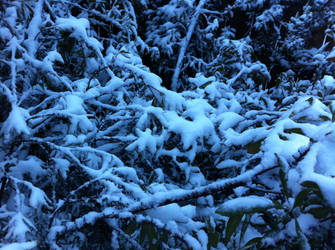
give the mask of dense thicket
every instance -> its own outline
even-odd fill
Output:
[[[15,1],[3,0],[0,5],[0,246],[4,249],[225,249],[297,249],[330,249],[334,246],[335,144],[335,81],[334,76],[335,2],[330,0],[299,1],[261,0],[156,0],[115,0],[95,1],[37,0]]]

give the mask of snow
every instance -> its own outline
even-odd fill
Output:
[[[147,84],[155,88],[160,89],[160,86],[162,82],[162,79],[158,76],[155,74],[144,70],[134,65],[128,64],[121,64],[121,66],[124,66],[133,72],[137,75],[143,78],[145,84]]]
[[[202,247],[198,241],[194,238],[188,234],[184,237],[184,239],[192,248],[193,249],[197,250],[200,249],[198,250],[202,249]]]
[[[15,27],[16,23],[17,15],[17,10],[15,6],[10,6],[5,9],[6,13],[4,16],[5,16],[5,19],[11,27]]]
[[[47,196],[44,191],[43,191],[39,188],[33,187],[32,185],[30,186],[31,192],[31,196],[30,194],[29,202],[30,206],[34,208],[38,208],[42,206],[42,205],[46,205],[47,207]]]
[[[79,115],[86,114],[86,112],[83,106],[83,101],[79,96],[73,95],[66,95],[64,99],[65,99],[66,110],[70,113]]]
[[[243,120],[244,120],[244,118],[238,114],[234,112],[224,112],[217,117],[217,121],[221,123],[220,124],[219,127],[220,131],[224,131],[235,126],[237,124]]]
[[[332,76],[326,75],[325,75],[321,81],[325,87],[329,90],[331,90],[335,88],[335,80]]]
[[[26,242],[20,242],[7,244],[1,247],[0,246],[0,250],[21,250],[32,249],[37,247],[37,242],[35,241],[28,241]]]
[[[240,113],[242,109],[242,108],[239,102],[234,98],[230,100],[229,101],[229,111],[237,113]]]
[[[241,196],[249,190],[249,188],[241,186],[239,187],[238,187],[234,189],[234,193],[239,197]]]
[[[242,164],[241,162],[230,159],[229,159],[222,161],[215,167],[219,169],[232,168],[237,168],[241,166]]]
[[[138,177],[135,169],[130,167],[126,167],[125,166],[121,167],[117,167],[119,168],[115,169],[115,172],[121,175],[126,177],[127,180],[130,180],[135,182],[139,182],[139,178]]]
[[[332,59],[335,57],[335,49],[333,48],[331,52],[330,52],[326,58],[327,59],[331,60]]]
[[[303,181],[313,181],[319,186],[323,196],[330,207],[335,209],[335,126],[333,121],[335,80],[331,72],[333,51],[328,55],[324,49],[304,49],[296,65],[276,57],[284,67],[297,69],[302,62],[308,72],[317,67],[330,75],[320,76],[317,81],[302,80],[294,73],[283,72],[284,79],[279,87],[261,91],[257,76],[270,80],[269,66],[258,61],[259,51],[251,37],[232,40],[240,27],[217,29],[230,23],[234,10],[257,12],[251,25],[260,32],[267,29],[278,29],[284,8],[278,1],[234,1],[221,13],[213,7],[215,1],[176,0],[153,2],[148,7],[146,0],[138,1],[152,20],[143,20],[144,25],[137,35],[136,7],[132,1],[123,1],[101,14],[100,2],[89,13],[83,8],[77,17],[72,17],[66,6],[76,8],[74,3],[38,0],[26,2],[15,1],[6,7],[0,34],[4,47],[0,64],[10,66],[10,75],[1,75],[0,92],[8,97],[12,109],[1,124],[0,139],[0,180],[5,174],[8,178],[0,211],[0,218],[5,226],[2,233],[6,240],[1,249],[28,249],[37,247],[38,232],[47,226],[40,223],[53,217],[47,240],[51,248],[60,249],[66,247],[60,237],[69,234],[84,240],[85,222],[94,228],[98,219],[105,219],[111,227],[120,227],[120,234],[129,221],[136,222],[138,231],[129,237],[136,241],[143,221],[171,231],[172,235],[165,248],[181,247],[173,234],[181,238],[193,249],[207,249],[210,238],[206,223],[209,219],[213,227],[222,228],[226,222],[215,210],[225,215],[249,213],[253,220],[239,243],[239,231],[226,246],[220,241],[218,248],[241,247],[250,239],[263,236],[262,245],[270,244],[277,248],[278,239],[293,241],[296,236],[295,217],[305,235],[312,238],[314,230],[322,229],[331,221],[315,218],[300,208],[295,208],[288,224],[283,210],[272,203],[282,189],[278,171],[278,157],[284,162],[290,197],[277,200],[284,207],[291,208]],[[268,225],[259,212],[268,209],[269,213],[284,219],[274,234],[267,239]],[[295,26],[304,28],[302,19],[312,17],[307,4],[303,15],[294,18],[288,25],[288,37],[298,33]],[[32,155],[31,141],[48,147],[45,152],[48,162]],[[71,55],[59,50],[65,34],[76,44]],[[77,75],[65,65],[56,64],[70,61],[75,64],[78,55],[85,69]],[[66,89],[48,88],[54,80],[66,85]],[[123,241],[114,229],[113,241],[122,248]],[[163,87],[171,83],[162,81],[173,74],[172,91]],[[65,183],[64,190],[54,183],[59,178]],[[156,30],[147,29],[153,21],[158,23]],[[250,143],[258,143],[256,153],[252,152]],[[206,41],[213,38],[214,42],[206,49]],[[158,64],[147,65],[149,57]],[[324,0],[315,0],[314,4],[325,4]],[[49,218],[45,217],[47,211],[55,212]],[[105,38],[105,30],[111,28],[109,36]],[[103,30],[98,29],[107,20],[107,24]],[[289,39],[284,44],[290,51]],[[191,78],[189,72],[197,72]],[[183,82],[178,77],[183,73]],[[223,190],[229,192],[221,196]]]
[[[167,17],[172,17],[176,16],[180,17],[183,13],[185,11],[184,8],[180,7],[178,7],[178,1],[174,0],[169,3],[171,4],[159,8],[160,10],[163,14],[169,16]],[[185,2],[189,4],[191,0],[184,0]]]
[[[297,219],[300,228],[304,234],[312,236],[314,233],[312,229],[314,227],[318,226],[319,222],[319,221],[315,219],[312,215],[308,214],[300,214]],[[296,237],[297,235],[296,228],[296,224],[294,220],[291,220],[286,226],[287,233],[292,236]]]
[[[189,219],[183,212],[181,208],[178,204],[174,203],[168,205],[146,211],[148,212],[146,213],[152,217],[159,219],[164,223],[168,223],[170,221],[175,221],[178,223],[187,223]]]
[[[198,87],[200,87],[204,85],[204,84],[208,84],[215,81],[215,77],[211,76],[212,77],[206,77],[202,74],[201,73],[197,73],[195,77],[196,78],[189,78],[189,80],[190,82]]]
[[[251,195],[251,196],[240,197],[229,200],[225,202],[221,205],[219,209],[225,213],[229,214],[242,213],[247,213],[252,211],[256,209],[266,209],[273,206],[274,205],[272,201],[271,200],[264,197]]]
[[[29,25],[29,27],[27,31],[28,37],[28,41],[27,39],[26,44],[28,48],[29,54],[32,56],[34,56],[38,47],[38,44],[36,40],[37,36],[40,31],[40,27],[42,22],[42,12],[44,1],[45,0],[39,0],[36,4],[34,11],[34,15]]]
[[[297,195],[301,189],[302,188],[298,185],[296,184],[300,182],[300,176],[298,171],[296,170],[298,169],[290,169],[288,173],[288,182],[287,180],[288,187],[291,191],[292,190],[293,195]]]
[[[302,97],[293,105],[292,110],[292,117],[291,119],[297,120],[300,122],[304,121],[308,121],[313,124],[319,125],[320,123],[325,121],[325,119],[331,120],[330,112],[329,111],[328,107],[319,100],[316,98],[310,97],[306,96],[308,97]]]
[[[222,132],[225,138],[226,138],[225,143],[227,146],[236,145],[247,145],[248,143],[258,141],[266,138],[269,132],[269,131],[263,128],[259,128],[249,129],[245,131],[242,133],[238,133],[229,127],[227,130]]]
[[[43,163],[40,159],[36,157],[31,156],[26,160],[22,160],[17,163],[15,167],[10,168],[10,173],[14,176],[20,179],[23,179],[24,175],[27,174],[35,181],[36,181],[38,176],[42,176],[47,173],[45,172],[47,171],[42,168],[43,164]]]
[[[335,152],[335,144],[325,141],[320,145],[319,150],[319,152],[318,152],[316,165],[314,167],[314,172],[322,175],[332,177],[330,176],[335,176],[335,156],[333,152]]]
[[[293,133],[289,134],[285,134],[285,140],[280,138],[280,132],[275,130],[268,134],[263,143],[262,148],[265,152],[265,156],[263,162],[269,165],[273,164],[275,162],[271,162],[271,160],[275,154],[283,156],[285,159],[289,159],[301,148],[307,147],[310,141],[308,137],[298,134]],[[287,120],[283,120],[283,124],[285,124]],[[277,126],[280,127],[280,125]]]
[[[169,112],[165,114],[168,120],[168,125],[169,131],[174,132],[181,135],[182,139],[183,147],[186,151],[189,147],[193,145],[195,146],[195,142],[197,138],[202,139],[203,141],[204,137],[215,140],[218,139],[214,129],[213,123],[202,113],[200,108],[198,115],[196,112],[196,109],[190,110],[189,115],[195,119],[190,121],[179,116],[174,112]]]
[[[314,228],[312,227],[316,227],[319,225],[319,221],[316,219],[310,214],[300,214],[297,219],[300,227],[302,231],[303,232],[308,235],[313,236],[314,233],[312,229]]]
[[[5,135],[5,138],[9,139],[10,132],[14,130],[15,132],[19,134],[23,133],[26,134],[30,134],[30,130],[26,122],[26,120],[29,116],[29,115],[28,111],[22,108],[15,105],[12,105],[12,109],[10,114],[6,121],[4,123],[1,129],[0,133]]]
[[[186,106],[186,102],[184,98],[179,94],[173,91],[167,90],[162,90],[164,89],[160,90],[163,92],[164,96],[164,102],[168,110],[173,110],[182,111],[185,106]]]
[[[10,220],[9,223],[5,226],[5,230],[8,229],[8,231],[6,235],[5,234],[5,239],[9,239],[12,238],[20,242],[24,242],[26,239],[26,234],[31,231],[31,228],[34,228],[32,224],[27,220],[21,212],[17,212]]]
[[[48,64],[51,63],[57,62],[64,63],[62,56],[55,50],[48,52],[47,56],[45,57],[43,61]]]
[[[202,230],[201,230],[197,232],[197,237],[199,240],[202,246],[202,248],[206,248],[208,243],[208,237],[206,233]]]
[[[64,139],[65,143],[65,145],[69,145],[78,144],[80,145],[83,144],[86,138],[86,136],[82,134],[81,134],[77,136],[71,135],[73,134],[70,134],[66,135]]]
[[[55,161],[55,166],[56,170],[60,171],[60,173],[63,177],[65,179],[67,177],[67,173],[69,169],[70,163],[68,160],[61,158],[53,158],[54,163]]]
[[[324,5],[328,3],[328,0],[314,0],[315,4],[320,5]]]
[[[258,237],[262,237],[263,235],[257,231],[254,227],[250,226],[248,226],[245,233],[242,241],[242,245],[246,244],[249,241],[253,239]]]
[[[4,27],[0,27],[0,37],[3,41],[7,41],[11,40],[12,36],[8,28]]]
[[[302,181],[311,181],[317,183],[320,189],[323,196],[330,206],[334,209],[335,209],[335,201],[334,197],[335,187],[335,179],[332,177],[328,177],[320,174],[314,173],[309,173],[311,174],[306,174]]]
[[[58,18],[56,22],[56,26],[60,29],[62,30],[71,32],[71,36],[80,40],[87,40],[87,31],[90,27],[89,22],[88,20],[84,18],[80,18],[78,19],[72,16],[68,18]]]
[[[86,92],[86,88],[87,88],[89,80],[88,78],[83,78],[76,81],[73,81],[72,84],[73,89],[80,92]],[[95,90],[97,92],[97,96],[99,93],[96,89],[93,88],[89,90]],[[92,82],[90,84],[94,83],[94,81],[90,81]]]
[[[198,167],[191,167],[189,176],[186,176],[187,180],[188,180],[189,184],[193,185],[194,187],[201,186],[207,183],[205,178]],[[193,156],[189,157],[192,159],[195,157]]]
[[[162,137],[156,135],[152,135],[152,131],[148,128],[144,131],[140,131],[139,129],[136,129],[136,131],[138,138],[137,140],[126,147],[126,148],[128,151],[132,151],[138,148],[138,151],[141,152],[145,151],[147,148],[151,154],[154,154],[156,151],[157,146],[160,146],[162,143],[163,142]]]
[[[276,18],[277,18],[282,15],[283,9],[283,7],[282,6],[278,4],[273,4],[270,9],[266,10],[260,15],[256,18],[256,21],[254,25],[255,25],[256,29],[259,29],[263,27],[266,29],[268,29],[268,27],[267,23],[274,22]]]
[[[121,78],[117,77],[115,77],[111,79],[106,83],[105,87],[101,87],[101,92],[104,93],[110,93],[115,90],[120,88],[123,84],[124,86],[124,82]]]
[[[104,49],[102,44],[96,39],[92,37],[88,37],[86,40],[87,45],[93,49],[94,50],[96,51],[94,52],[100,53],[98,52]]]

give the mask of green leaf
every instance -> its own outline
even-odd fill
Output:
[[[210,234],[211,233],[215,232],[215,228],[211,225],[210,219],[208,217],[205,219],[206,223],[207,230]]]
[[[250,154],[255,154],[259,152],[260,150],[260,149],[262,142],[265,139],[261,139],[261,140],[254,142],[250,142],[252,143],[247,144],[247,152]]]
[[[309,194],[311,193],[312,189],[306,188],[308,189],[304,189],[296,196],[293,208],[298,207],[300,207],[306,200]]]
[[[200,86],[200,88],[205,88],[211,84],[212,82],[213,81],[209,81],[205,83]]]
[[[135,221],[131,221],[127,226],[127,229],[125,231],[126,234],[131,235],[134,233],[137,228],[137,223]]]
[[[298,237],[299,244],[301,249],[305,250],[306,249],[311,249],[307,239],[305,235],[301,229],[301,228],[297,219],[295,218],[294,217],[296,228],[296,230]]]
[[[144,229],[145,224],[143,225],[142,226],[140,232],[139,240],[140,244],[143,244],[145,237],[145,227]]]
[[[289,139],[287,137],[280,134],[278,134],[280,139],[284,141],[288,141]]]
[[[313,97],[308,98],[306,101],[309,102],[310,105],[312,105],[314,100]]]
[[[331,120],[328,116],[322,115],[318,116],[323,120],[326,121],[330,121]]]
[[[320,189],[317,183],[316,183],[312,181],[305,181],[301,183],[302,186],[308,188],[310,188],[316,191],[320,191]]]
[[[288,188],[287,185],[287,181],[286,174],[281,168],[279,171],[280,178],[283,188],[284,193],[287,198],[289,198]]]
[[[279,165],[280,167],[279,174],[282,186],[283,186],[283,190],[286,197],[289,198],[289,194],[287,182],[287,178],[286,174],[287,168],[287,162],[281,157],[276,154],[275,155],[276,157]]]
[[[322,199],[322,195],[321,197],[318,195],[314,193],[311,193],[313,194],[309,197],[308,202],[308,203],[303,205],[306,207],[308,207],[310,205],[320,205],[324,204],[324,200]]]
[[[161,241],[166,243],[167,241],[168,243],[169,237],[169,236],[167,232],[165,231],[161,234],[160,239]]]
[[[147,239],[150,246],[154,246],[156,244],[153,244],[155,238],[157,240],[158,237],[154,227],[153,225],[145,223],[144,225],[143,223],[140,233],[140,241],[141,245],[143,243],[145,239]]]
[[[303,121],[307,120],[307,116],[302,116],[298,118],[297,119],[298,123],[299,121]]]
[[[243,220],[240,236],[240,244],[241,244],[245,233],[249,225],[250,221],[250,215],[248,215],[250,214],[246,215],[244,220]]]
[[[245,245],[246,246],[248,246],[256,244],[260,242],[263,238],[264,237],[256,237],[248,241]]]
[[[320,219],[325,218],[333,211],[328,207],[314,207],[309,209],[305,212],[312,214],[315,218]]]
[[[232,235],[234,234],[242,219],[243,215],[244,214],[235,214],[237,215],[232,215],[229,219],[227,223],[227,225],[225,235],[225,244],[227,245],[230,240]]]
[[[153,226],[154,225],[146,224],[146,232],[150,245],[152,244],[154,239],[157,239],[157,235],[155,230]]]
[[[290,129],[285,129],[284,132],[286,133],[290,133],[288,134],[294,133],[298,134],[305,135],[302,129],[300,128],[292,128]]]
[[[220,236],[220,233],[218,232],[210,232],[212,233],[208,233],[208,248],[210,249],[212,247],[216,248],[218,244]]]

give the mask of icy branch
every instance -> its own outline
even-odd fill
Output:
[[[175,91],[177,90],[179,86],[178,84],[178,80],[180,73],[183,60],[189,43],[196,25],[203,6],[206,4],[207,0],[200,0],[200,1],[191,20],[186,37],[182,40],[178,58],[175,70],[172,79],[171,89]]]

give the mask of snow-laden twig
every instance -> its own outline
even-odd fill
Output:
[[[263,172],[267,169],[273,167],[266,167],[259,165],[252,169],[236,177],[224,179],[192,190],[172,190],[165,192],[160,192],[140,201],[135,203],[127,208],[123,212],[118,209],[110,207],[106,208],[101,212],[90,212],[72,222],[67,222],[65,226],[56,226],[52,228],[49,236],[54,240],[57,234],[61,234],[67,231],[73,231],[82,227],[86,224],[94,224],[98,219],[115,218],[122,218],[128,215],[133,215],[151,209],[170,204],[206,196],[221,192],[230,188],[239,186],[250,181],[255,176]],[[135,216],[143,216],[139,214]]]
[[[172,78],[171,89],[175,91],[177,90],[179,86],[178,84],[178,80],[180,73],[183,60],[189,43],[196,25],[203,6],[206,4],[207,0],[200,0],[196,8],[192,18],[186,35],[182,41],[181,44],[178,58],[175,70]]]
[[[39,33],[41,24],[42,24],[42,12],[43,8],[44,0],[40,0],[36,3],[34,11],[34,15],[29,25],[28,30],[28,38],[26,42],[26,44],[28,48],[28,52],[31,57],[34,57],[38,47],[38,43],[35,40],[37,34]]]
[[[261,165],[255,166],[255,168],[237,176],[236,177],[224,179],[207,185],[190,190],[173,190],[166,192],[157,193],[151,197],[145,200],[139,202],[132,205],[129,209],[132,213],[136,213],[157,207],[188,200],[206,196],[221,192],[232,187],[235,187],[251,181],[252,178],[265,170],[272,167],[265,167]]]

